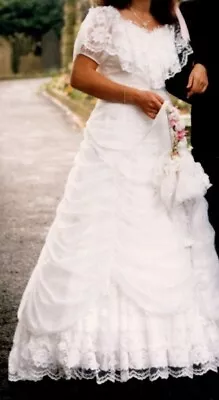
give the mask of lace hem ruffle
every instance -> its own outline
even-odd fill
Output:
[[[176,378],[187,377],[192,379],[195,376],[200,376],[210,371],[217,373],[219,366],[219,358],[215,362],[211,362],[201,365],[194,365],[191,367],[179,368],[173,367],[159,368],[155,368],[140,370],[131,369],[127,371],[123,370],[119,371],[85,370],[79,368],[75,369],[68,369],[66,370],[62,369],[58,370],[50,368],[39,371],[35,369],[29,370],[27,377],[25,374],[20,376],[16,374],[9,374],[9,381],[16,382],[20,380],[26,380],[37,381],[41,380],[46,376],[54,380],[58,380],[63,378],[68,380],[73,379],[87,380],[96,379],[97,384],[103,384],[108,381],[113,382],[126,382],[132,379],[136,379],[140,381],[147,379],[154,381],[160,378],[163,379],[167,379],[170,377]]]
[[[111,296],[102,297],[96,306],[90,309],[84,317],[80,319],[67,330],[50,334],[37,335],[28,331],[25,319],[19,321],[15,334],[13,347],[9,357],[9,377],[10,381],[23,380],[39,380],[47,375],[53,379],[66,378],[90,379],[94,377],[99,384],[108,381],[126,381],[132,378],[153,380],[173,376],[177,377],[199,375],[203,374],[209,370],[216,371],[219,364],[219,326],[215,321],[205,318],[199,310],[200,306],[195,306],[187,312],[168,317],[149,316],[131,300],[115,287],[112,291]]]

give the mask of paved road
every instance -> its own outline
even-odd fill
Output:
[[[40,89],[44,81],[40,80],[19,80],[19,81],[0,82],[0,221],[0,291],[1,295],[0,304],[0,358],[1,362],[0,367],[1,390],[5,392],[7,384],[6,378],[7,356],[11,343],[16,320],[16,311],[21,295],[30,273],[36,261],[43,243],[47,230],[54,217],[56,207],[62,194],[68,173],[73,163],[74,157],[82,137],[81,133],[68,116],[48,99],[42,96]]]
[[[63,191],[68,172],[72,166],[74,157],[82,137],[81,133],[64,112],[40,94],[41,80],[22,80],[20,81],[0,82],[0,238],[0,256],[1,260],[0,279],[0,400],[65,399],[75,399],[83,397],[98,397],[102,399],[115,397],[115,400],[128,396],[151,400],[153,398],[165,400],[178,400],[187,398],[189,400],[219,400],[219,386],[214,374],[210,374],[203,380],[170,380],[153,384],[145,382],[135,387],[135,382],[125,385],[103,385],[97,388],[93,383],[55,382],[47,380],[40,383],[22,383],[9,385],[7,381],[7,361],[16,322],[16,311],[23,291],[31,271],[35,264],[44,241],[46,233],[55,215],[55,210]]]

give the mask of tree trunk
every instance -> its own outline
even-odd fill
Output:
[[[73,51],[74,41],[80,25],[89,7],[94,4],[92,0],[65,0],[64,5],[64,27],[62,33],[62,66],[64,70],[68,69],[70,64],[71,64]]]
[[[64,5],[64,26],[62,32],[62,65],[63,69],[67,69],[70,62],[71,62],[72,58],[73,47],[74,39],[74,32],[76,21],[76,6],[77,0],[65,0]]]

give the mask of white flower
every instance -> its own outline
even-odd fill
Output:
[[[177,131],[181,132],[182,131],[185,129],[185,126],[182,120],[179,120],[176,125],[176,127]]]

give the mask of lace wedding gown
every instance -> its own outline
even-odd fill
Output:
[[[154,186],[154,173],[160,156],[171,148],[166,113],[161,113],[154,123],[136,106],[98,101],[85,129],[83,141],[68,179],[64,195],[58,207],[56,216],[48,234],[44,247],[24,293],[18,313],[19,320],[9,361],[9,379],[13,381],[20,380],[41,380],[46,374],[52,378],[95,378],[100,383],[110,380],[125,381],[133,377],[140,379],[174,376],[191,376],[218,369],[219,361],[219,265],[214,248],[214,233],[207,219],[207,205],[204,197],[173,207],[169,213]],[[165,89],[165,79],[180,71],[191,51],[189,44],[184,41],[176,27],[163,26],[150,32],[123,18],[114,7],[98,7],[91,10],[82,25],[75,46],[75,55],[81,53],[95,60],[99,65],[100,72],[114,81],[141,89],[158,91],[164,99],[169,99]]]

